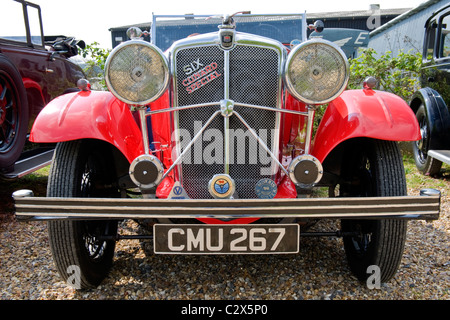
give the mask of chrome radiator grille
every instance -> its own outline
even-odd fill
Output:
[[[280,52],[268,47],[238,45],[232,50],[227,52],[214,45],[181,49],[174,56],[176,68],[174,105],[180,107],[208,103],[213,105],[182,110],[175,113],[175,123],[178,141],[182,151],[195,135],[215,112],[220,109],[220,99],[230,99],[237,103],[242,103],[274,108],[278,108],[280,101]],[[273,178],[274,163],[267,152],[261,147],[242,122],[235,115],[229,116],[229,130],[225,130],[225,118],[219,114],[204,131],[201,138],[195,142],[189,152],[185,154],[179,167],[183,186],[190,197],[196,199],[212,198],[208,191],[208,183],[215,174],[229,173],[236,183],[236,198],[256,198],[255,185],[261,178]],[[236,105],[234,109],[262,139],[272,151],[278,146],[276,130],[278,129],[279,113]],[[229,172],[225,172],[224,155],[225,134],[229,134]]]

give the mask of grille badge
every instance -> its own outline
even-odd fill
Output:
[[[212,176],[214,177],[209,181],[209,191],[211,195],[215,198],[224,199],[228,198],[232,198],[233,195],[235,190],[235,185],[234,181],[229,175],[225,174],[220,174]]]
[[[277,193],[277,186],[275,182],[271,179],[267,178],[262,178],[264,179],[259,180],[256,185],[255,188],[255,192],[259,199],[271,199],[275,197]]]
[[[234,107],[234,100],[224,99],[220,101],[220,105],[222,114],[222,116],[226,117],[230,117],[233,113]]]

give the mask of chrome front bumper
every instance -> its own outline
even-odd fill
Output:
[[[184,199],[180,200],[168,199],[80,198],[67,198],[33,197],[32,192],[23,190],[13,193],[17,220],[27,221],[34,220],[55,220],[120,219],[207,218],[226,219],[249,218],[266,218],[333,219],[401,219],[434,220],[438,219],[440,214],[440,192],[433,189],[424,189],[419,196],[339,198],[307,198],[285,199],[246,199],[198,200]]]

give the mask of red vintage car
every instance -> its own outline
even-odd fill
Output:
[[[397,141],[415,141],[420,139],[419,124],[407,103],[393,94],[373,90],[374,84],[371,78],[358,90],[347,90],[349,66],[343,50],[327,40],[298,38],[288,48],[285,42],[262,35],[239,31],[241,27],[256,22],[255,32],[266,30],[281,34],[282,25],[306,35],[306,16],[254,16],[245,14],[208,19],[190,19],[192,24],[213,23],[215,31],[192,35],[176,41],[164,52],[154,44],[140,39],[140,30],[131,29],[134,38],[117,46],[107,58],[105,74],[109,92],[95,92],[85,85],[82,91],[64,95],[53,100],[40,113],[33,126],[31,140],[38,143],[58,143],[49,178],[47,197],[32,197],[28,190],[14,193],[17,218],[23,220],[49,220],[49,239],[54,259],[61,276],[79,288],[95,287],[106,277],[112,264],[116,240],[135,237],[118,234],[118,221],[133,218],[150,231],[150,235],[134,235],[139,239],[151,237],[155,254],[290,254],[299,252],[299,241],[302,236],[342,236],[351,271],[363,282],[371,275],[383,282],[393,278],[401,261],[408,219],[438,220],[440,208],[439,191],[424,189],[421,196],[407,196],[404,168]],[[339,219],[341,228],[333,232],[311,232],[308,227],[321,219]],[[313,121],[318,106],[328,105],[317,129]],[[315,193],[318,188],[327,190],[328,197]],[[152,34],[158,36],[158,25],[153,23]]]
[[[85,77],[82,68],[68,59],[78,53],[78,47],[85,43],[64,36],[44,37],[40,10],[40,6],[21,0],[14,0],[3,4],[1,8],[2,16],[14,19],[2,19],[0,26],[0,173],[3,177],[12,178],[20,177],[50,163],[54,146],[25,147],[34,120],[43,107],[53,99],[71,88],[75,88],[78,80]]]

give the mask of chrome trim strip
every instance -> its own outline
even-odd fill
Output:
[[[181,160],[184,155],[201,136],[203,132],[209,125],[214,119],[215,117],[221,113],[220,109],[211,116],[205,124],[193,138],[183,151],[177,158],[173,163],[169,169],[165,172],[161,180],[161,181],[165,179],[167,176],[173,169]]]
[[[167,108],[158,110],[150,111],[147,112],[146,115],[152,115],[167,112],[174,112],[182,110],[192,109],[201,107],[216,106],[216,108],[219,103],[220,102],[210,102],[208,103],[198,104],[180,107],[172,108]]]
[[[308,116],[308,112],[304,112],[300,111],[285,109],[274,108],[256,105],[241,103],[236,103],[235,101],[234,105],[237,106],[252,108],[263,110],[290,114],[304,116]],[[190,109],[202,107],[213,106],[217,107],[220,103],[220,101],[216,102],[211,102],[207,103],[190,105],[174,108],[168,108],[146,112],[146,115],[150,115],[162,113],[167,112],[173,112]]]
[[[234,104],[235,106],[239,106],[258,109],[264,110],[290,114],[304,116],[308,116],[308,112],[304,112],[300,111],[285,109],[278,108],[274,108],[256,105],[240,103],[235,102]]]
[[[229,134],[230,124],[230,120],[228,116],[225,116],[224,119],[224,173],[229,175],[230,169],[229,171],[230,165],[230,139]],[[229,99],[230,77],[230,51],[226,50],[228,51],[224,51],[224,99]]]
[[[313,125],[315,113],[315,109],[313,108],[308,106],[308,107],[307,128],[305,144],[305,150],[304,154],[306,155],[310,153],[311,141],[313,132]]]
[[[245,126],[249,131],[255,138],[258,142],[271,157],[279,167],[281,169],[285,172],[285,174],[289,176],[289,173],[279,161],[277,158],[258,135],[239,114],[239,113],[235,111],[233,112]]]
[[[144,148],[144,153],[145,155],[149,155],[150,154],[149,145],[148,130],[146,120],[146,113],[145,108],[141,107],[138,107],[139,116],[140,120],[141,130]]]
[[[440,212],[440,192],[433,195],[385,197],[323,198],[265,199],[194,199],[172,200],[166,199],[90,198],[14,197],[16,214],[18,219],[24,221],[44,219],[51,220],[64,218],[70,220],[101,219],[187,218],[209,218],[226,219],[255,217],[256,218],[280,218],[284,217],[314,219],[330,218],[341,219],[353,218],[368,219],[404,219],[435,220],[439,218]]]

